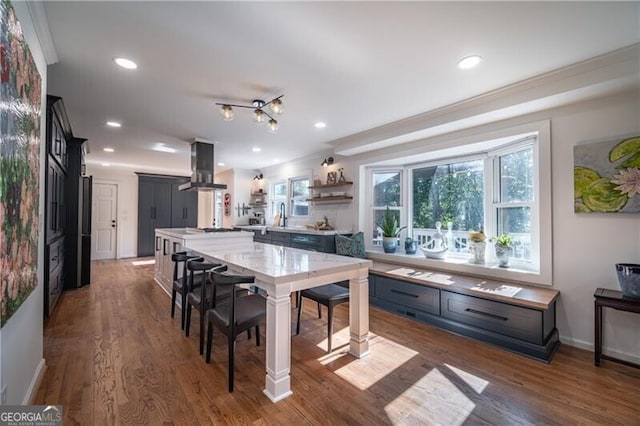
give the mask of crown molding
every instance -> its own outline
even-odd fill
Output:
[[[49,28],[43,1],[28,1],[26,4],[34,26],[35,32],[43,52],[47,65],[51,65],[57,63],[59,59],[56,52],[51,33]]]
[[[603,96],[640,84],[640,42],[632,45],[498,89],[449,105],[329,142],[336,154],[348,156],[406,143],[478,125],[585,100],[598,96]]]

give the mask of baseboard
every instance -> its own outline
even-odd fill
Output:
[[[46,370],[46,365],[45,360],[46,359],[42,358],[37,367],[36,371],[28,388],[22,403],[22,405],[29,405],[33,404],[35,396],[40,385],[44,377],[44,373]]]
[[[632,353],[623,352],[617,351],[608,347],[603,347],[603,353],[608,355],[612,357],[618,358],[636,364],[640,364],[640,356],[636,354]],[[586,350],[592,352],[594,351],[594,347],[593,343],[577,339],[570,338],[565,336],[560,338],[562,343],[571,346]]]

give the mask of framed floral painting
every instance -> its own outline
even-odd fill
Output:
[[[574,146],[574,211],[578,213],[631,213],[640,212],[640,136],[624,137],[610,141]]]
[[[38,241],[39,225],[38,215],[39,203],[41,97],[42,93],[41,79],[11,2],[7,0],[0,0],[0,91],[2,102],[0,110],[0,323],[3,327],[37,286]]]

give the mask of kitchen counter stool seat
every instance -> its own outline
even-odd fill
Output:
[[[241,276],[224,274],[214,270],[211,274],[211,278],[214,284],[214,305],[208,310],[206,315],[207,327],[206,362],[210,364],[213,335],[213,328],[217,327],[227,336],[228,346],[228,391],[233,393],[234,385],[234,364],[235,342],[238,335],[255,327],[256,339],[256,345],[260,346],[260,336],[259,325],[262,320],[266,318],[266,299],[259,294],[254,293],[240,297],[238,291],[234,291],[238,285],[254,283],[256,278],[252,276]],[[216,293],[224,289],[233,296],[222,299],[218,298]]]
[[[184,330],[186,317],[186,301],[188,290],[188,274],[186,266],[186,262],[191,259],[198,258],[198,256],[188,255],[186,251],[178,252],[172,254],[171,258],[174,264],[171,301],[171,318],[174,318],[177,295],[179,293],[181,296],[181,302],[182,306],[181,311],[181,329]],[[182,263],[182,276],[178,278],[178,273],[180,266]]]
[[[320,305],[325,305],[328,309],[328,322],[327,326],[328,336],[328,347],[327,352],[330,353],[332,349],[333,317],[333,310],[335,306],[349,301],[349,288],[337,283],[299,291],[297,303],[298,306],[296,335],[300,334],[300,323],[302,307],[302,298],[304,297],[312,300],[318,303],[318,317],[321,318],[321,314]]]

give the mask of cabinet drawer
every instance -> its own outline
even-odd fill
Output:
[[[256,242],[267,243],[271,243],[271,232],[267,230],[265,232],[263,236],[262,231],[263,230],[254,230],[254,241]]]
[[[282,232],[272,232],[271,235],[271,243],[273,244],[277,244],[287,246],[291,245],[290,244],[290,233]]]
[[[62,238],[53,243],[49,245],[49,270],[52,271],[58,267],[58,266],[63,264],[64,256],[64,238]]]
[[[542,344],[542,311],[531,309],[454,293],[442,290],[441,307],[441,316],[447,318],[474,326],[538,344]]]
[[[374,293],[376,298],[383,299],[394,303],[413,308],[439,316],[440,311],[439,290],[434,288],[428,287],[406,282],[390,279],[385,277],[375,276],[375,288]]]

